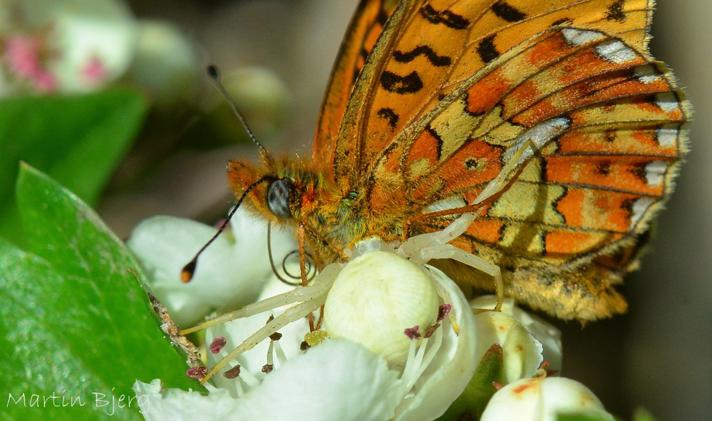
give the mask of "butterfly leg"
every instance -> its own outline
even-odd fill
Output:
[[[299,256],[300,278],[301,276],[302,287],[306,287],[308,283],[308,279],[306,267],[305,246],[305,242],[306,234],[304,225],[300,224],[297,230],[297,235]],[[314,316],[310,311],[307,315],[310,331],[315,331]]]

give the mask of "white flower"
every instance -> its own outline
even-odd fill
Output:
[[[476,341],[473,316],[468,303],[455,283],[436,268],[418,267],[393,253],[373,252],[382,268],[356,263],[354,271],[345,271],[347,275],[365,279],[384,269],[403,270],[404,261],[421,271],[436,291],[433,325],[420,328],[421,337],[406,340],[408,350],[403,364],[390,364],[383,354],[374,352],[359,344],[359,338],[343,339],[328,339],[304,352],[299,350],[299,343],[308,330],[303,318],[280,330],[281,337],[266,341],[231,361],[226,369],[231,379],[226,378],[224,369],[216,375],[205,402],[195,403],[196,396],[180,391],[161,391],[158,382],[148,384],[137,382],[135,388],[142,411],[148,420],[214,419],[327,420],[427,420],[439,417],[464,389],[475,369],[476,362],[473,357]],[[264,325],[269,314],[262,314],[208,329],[206,337],[217,353],[209,353],[209,364],[222,357],[248,335]],[[186,404],[201,408],[201,416],[190,410],[190,418],[179,417],[181,407]],[[400,316],[380,320],[381,324],[402,323]],[[327,300],[333,308],[345,303],[337,296]],[[362,291],[367,297],[374,285],[365,282]],[[449,316],[443,312],[437,317],[439,304],[450,311]],[[377,306],[390,304],[382,302],[369,309],[379,314]],[[395,334],[408,338],[404,330]],[[284,288],[271,286],[274,293]],[[268,362],[271,370],[261,370]],[[181,401],[177,396],[186,396],[186,403]],[[234,376],[239,363],[239,376]]]
[[[132,15],[124,3],[117,0],[11,0],[2,6],[6,13],[1,17],[0,42],[5,46],[0,73],[0,93],[4,94],[21,92],[28,89],[33,92],[82,92],[97,89],[116,79],[125,72],[132,58],[136,39],[136,25]],[[11,20],[9,16],[19,17]]]
[[[499,344],[503,349],[505,385],[520,379],[534,376],[542,363],[546,361],[548,370],[559,372],[561,369],[562,351],[560,331],[548,323],[516,307],[512,299],[505,299],[501,312],[485,311],[493,309],[496,303],[496,296],[482,296],[471,301],[470,305],[476,313],[476,320],[479,337],[476,360],[479,361],[492,344]]]
[[[529,421],[556,421],[558,414],[573,413],[583,413],[593,415],[599,418],[613,421],[614,417],[607,413],[598,399],[590,390],[580,383],[570,379],[558,377],[551,377],[545,378],[540,377],[521,380],[508,385],[496,392],[489,402],[479,421],[499,421],[506,420]]]
[[[345,340],[328,340],[304,354],[287,362],[284,366],[268,375],[262,383],[240,399],[233,398],[227,390],[211,387],[208,396],[173,389],[162,392],[159,381],[155,380],[150,384],[137,382],[134,387],[141,410],[147,421],[246,420],[278,420],[342,421],[385,420],[392,416],[398,402],[395,398],[398,391],[398,373],[388,368],[385,361],[361,346]]]
[[[239,209],[231,220],[232,234],[226,232],[213,243],[200,258],[195,274],[191,282],[182,284],[180,274],[182,268],[217,230],[213,227],[186,219],[164,216],[158,216],[145,220],[134,229],[127,244],[138,258],[148,278],[150,290],[168,309],[177,325],[186,327],[199,321],[212,312],[229,310],[253,302],[261,292],[272,273],[267,254],[267,226],[264,220],[256,217],[244,209]],[[279,229],[272,229],[273,256],[276,265],[281,265],[285,255],[296,247],[290,233]]]

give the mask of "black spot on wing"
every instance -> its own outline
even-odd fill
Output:
[[[397,115],[394,110],[390,108],[382,108],[377,111],[378,116],[387,120],[390,127],[395,128],[399,119],[398,113]]]
[[[386,23],[389,17],[388,13],[383,9],[383,6],[380,7],[376,20],[381,26],[385,26]]]
[[[639,163],[635,165],[634,165],[630,168],[630,172],[640,180],[644,182],[647,182],[647,175],[646,166],[649,164],[646,162],[642,162],[644,163]]]
[[[564,221],[564,224],[568,224],[568,222],[566,218],[565,212],[562,212],[558,207],[560,203],[568,194],[568,187],[564,186],[563,188],[564,190],[561,195],[556,198],[553,202],[553,208],[556,213],[561,217],[562,221]]]
[[[454,29],[464,29],[468,27],[471,22],[464,17],[456,14],[448,10],[438,11],[433,8],[430,4],[426,4],[420,9],[420,13],[425,19],[434,24],[443,24],[448,27]]]
[[[440,161],[442,155],[442,151],[443,141],[441,137],[439,135],[432,127],[428,125],[426,129],[432,137],[436,140],[437,144],[436,147],[437,157],[437,161]]]
[[[403,76],[398,75],[389,71],[383,71],[380,81],[383,88],[390,92],[401,94],[405,94],[419,92],[423,87],[423,81],[415,70],[407,75]]]
[[[609,161],[603,161],[596,164],[596,173],[603,176],[607,176],[610,174],[612,163]]]
[[[623,8],[625,0],[615,0],[608,8],[606,14],[606,19],[610,21],[616,21],[621,22],[625,21],[626,17]]]
[[[504,1],[498,1],[492,5],[491,9],[495,15],[508,22],[515,22],[520,21],[526,18],[526,14],[522,12],[508,4]]]
[[[625,199],[621,202],[620,209],[624,210],[628,215],[629,220],[633,215],[634,214],[633,209],[635,202],[638,198],[634,197],[635,198],[631,198]]]
[[[407,52],[398,51],[394,51],[393,56],[396,61],[403,63],[407,63],[412,61],[419,56],[425,56],[431,64],[437,67],[448,66],[451,64],[451,58],[447,56],[441,56],[435,53],[433,49],[426,45],[421,45]]]
[[[617,129],[607,129],[604,134],[604,137],[607,142],[611,143],[615,141],[617,137]]]
[[[478,160],[473,158],[470,158],[465,161],[465,166],[467,170],[477,170],[480,166]]]
[[[355,83],[360,75],[361,70],[360,68],[356,68],[353,73],[352,76],[352,83]]]
[[[574,22],[569,18],[562,18],[552,22],[551,27],[554,27],[562,25],[570,25]]]
[[[500,53],[496,49],[494,44],[495,34],[493,34],[481,40],[477,47],[477,51],[481,59],[484,63],[488,63],[494,60],[499,57]]]

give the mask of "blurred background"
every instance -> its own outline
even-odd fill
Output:
[[[113,84],[138,88],[150,99],[150,107],[137,140],[126,150],[97,202],[100,215],[124,239],[141,219],[158,214],[182,216],[213,223],[225,214],[232,197],[224,178],[227,159],[256,157],[256,152],[223,102],[210,87],[201,71],[207,63],[217,63],[223,71],[225,83],[268,149],[308,154],[322,96],[338,46],[357,1],[295,0],[131,0],[124,4],[116,1],[67,1],[69,12],[63,9],[63,24],[76,29],[75,41],[93,30],[112,42],[110,51],[83,50],[80,42],[74,43],[66,63],[54,63],[58,77],[50,78],[27,55],[53,61],[53,52],[33,37],[53,28],[50,8],[40,0],[25,2],[22,8],[35,7],[44,13],[18,12],[0,0],[0,30],[23,34],[17,59],[25,81],[14,81],[0,72],[0,95],[14,95],[36,91],[82,92]],[[646,407],[661,420],[703,420],[712,417],[712,167],[712,144],[706,139],[712,131],[712,61],[712,2],[705,0],[659,0],[653,31],[652,53],[672,66],[696,109],[690,152],[669,207],[660,217],[650,251],[645,256],[641,270],[629,276],[623,289],[631,304],[628,315],[582,327],[575,323],[554,322],[563,330],[564,374],[583,382],[598,395],[610,411],[628,419],[636,406]],[[90,13],[71,14],[88,3]],[[71,68],[79,63],[82,78]]]

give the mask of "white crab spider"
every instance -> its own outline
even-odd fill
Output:
[[[309,286],[297,287],[293,290],[255,303],[204,322],[179,332],[185,335],[228,321],[251,316],[289,305],[293,305],[251,335],[214,365],[200,381],[204,383],[243,353],[251,349],[287,324],[305,317],[324,305],[328,294],[344,264],[340,263],[330,263],[318,274]],[[485,259],[453,246],[448,243],[463,234],[475,219],[474,213],[465,213],[457,218],[443,230],[414,236],[407,239],[392,250],[397,254],[408,259],[417,264],[423,265],[434,259],[451,259],[457,261],[493,277],[496,286],[497,298],[496,311],[500,309],[504,298],[503,293],[504,289],[500,268]],[[531,142],[523,142],[522,147],[515,151],[514,156],[495,179],[491,180],[472,204],[480,204],[496,194],[506,186],[506,178],[515,168],[520,156],[526,148],[532,147]],[[376,248],[388,247],[379,239],[370,238],[357,243],[354,248],[346,253],[352,258]],[[457,324],[453,323],[452,328],[457,331]]]

